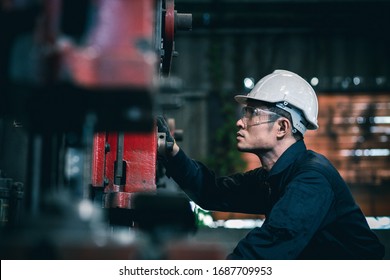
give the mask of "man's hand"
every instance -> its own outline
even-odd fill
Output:
[[[163,147],[158,147],[158,149],[159,155],[164,157],[169,156],[173,156],[177,153],[179,149],[174,138],[171,133],[167,122],[163,116],[157,116],[156,119],[159,134],[160,133],[165,133],[165,146]]]
[[[166,135],[166,141],[169,142],[175,142],[175,140],[173,136],[171,135],[170,131],[169,126],[164,117],[162,116],[157,116],[157,120],[158,132],[167,134]]]

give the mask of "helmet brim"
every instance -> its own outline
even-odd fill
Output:
[[[246,95],[237,95],[235,96],[234,97],[234,98],[238,103],[243,104],[247,104],[248,101],[261,101],[261,100],[249,97]]]

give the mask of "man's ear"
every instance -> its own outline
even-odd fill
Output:
[[[279,137],[283,137],[287,134],[290,129],[291,131],[291,125],[287,118],[281,118],[277,120],[277,136]]]

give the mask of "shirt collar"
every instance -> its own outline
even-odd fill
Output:
[[[281,156],[277,161],[272,168],[269,173],[269,176],[275,175],[281,172],[293,163],[300,154],[306,151],[306,146],[303,140],[299,140],[289,147]]]

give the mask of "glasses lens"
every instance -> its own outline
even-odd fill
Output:
[[[252,125],[255,113],[255,109],[254,107],[246,106],[242,108],[242,116],[241,118],[245,125]]]
[[[258,108],[247,106],[246,106],[242,108],[242,116],[241,118],[245,125],[247,126],[251,126],[262,123],[271,121],[270,120],[272,115],[277,115],[275,113]]]
[[[243,107],[242,110],[242,118],[251,119],[253,116],[254,112],[254,108],[252,107],[251,107],[245,106],[247,107]]]

